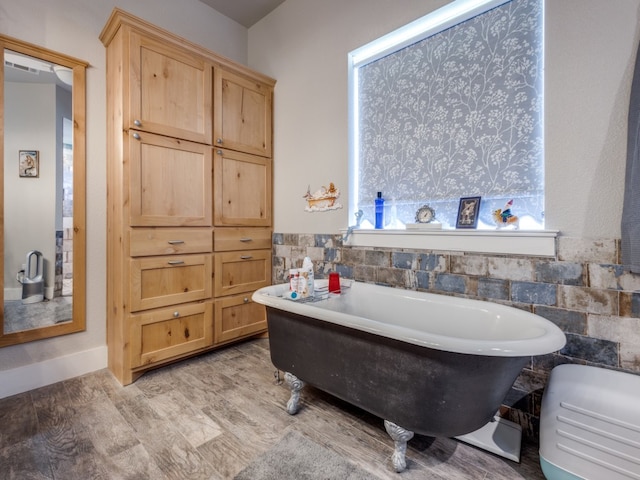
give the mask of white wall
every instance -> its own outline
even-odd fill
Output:
[[[402,1],[402,8],[387,0],[289,0],[249,30],[249,65],[276,79],[274,156],[275,160],[274,204],[276,232],[336,233],[354,220],[346,217],[348,177],[347,53],[449,2],[440,0]],[[546,228],[560,230],[562,235],[587,238],[619,238],[626,155],[626,119],[631,78],[639,36],[640,0],[546,0],[546,56],[545,88]],[[332,181],[341,189],[345,208],[337,211],[311,214],[304,212],[303,196],[309,183],[312,191]]]
[[[97,1],[75,0],[21,0],[13,2],[6,1],[0,2],[0,32],[7,35],[87,61],[90,65],[87,73],[87,332],[15,346],[0,348],[0,397],[77,374],[106,366],[106,119],[105,49],[98,38],[114,6],[118,7],[240,63],[247,63],[247,29],[197,0],[103,0]]]
[[[548,226],[574,237],[595,238],[599,237],[620,238],[626,154],[627,122],[631,81],[639,38],[640,0],[576,0],[546,1],[546,100],[545,104],[546,166],[546,210]]]

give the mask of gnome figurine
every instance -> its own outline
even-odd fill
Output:
[[[497,226],[497,230],[508,226],[513,226],[516,231],[519,227],[519,220],[518,216],[512,214],[511,209],[513,203],[513,199],[510,199],[505,205],[504,209],[498,209],[493,212],[493,218]]]

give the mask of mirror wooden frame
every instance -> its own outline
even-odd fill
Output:
[[[0,34],[0,50],[4,58],[4,50],[10,50],[69,68],[73,71],[73,89],[72,96],[74,197],[73,216],[73,272],[74,278],[72,316],[73,321],[4,334],[4,311],[0,317],[0,347],[18,344],[83,331],[86,327],[86,125],[86,74],[87,62]],[[4,273],[4,60],[0,72],[0,253],[0,271]],[[3,275],[0,279],[0,300],[4,306],[4,286]]]

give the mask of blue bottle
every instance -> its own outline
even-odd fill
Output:
[[[384,200],[381,192],[377,192],[377,197],[375,200],[375,229],[384,229]]]

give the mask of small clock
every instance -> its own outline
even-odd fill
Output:
[[[428,205],[424,205],[417,210],[415,217],[416,223],[429,223],[435,220],[435,210]]]

